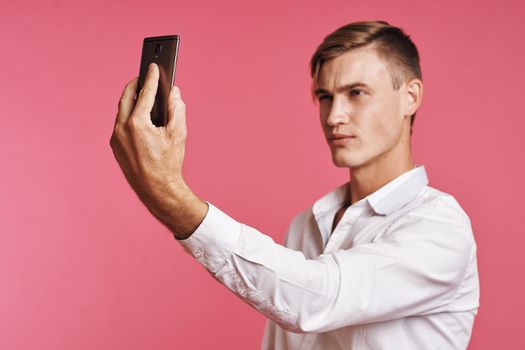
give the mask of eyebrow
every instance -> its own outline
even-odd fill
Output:
[[[357,82],[355,83],[347,84],[340,86],[335,89],[337,93],[344,91],[352,89],[358,87],[363,87],[372,90],[367,84],[361,82]],[[329,94],[331,93],[327,90],[323,88],[316,88],[315,91],[315,95],[318,96],[324,94]]]

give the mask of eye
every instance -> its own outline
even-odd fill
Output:
[[[331,99],[331,96],[329,95],[322,95],[318,97],[319,102],[320,101],[324,100]]]
[[[353,89],[351,90],[350,91],[350,96],[358,96],[363,95],[367,92],[361,89]]]

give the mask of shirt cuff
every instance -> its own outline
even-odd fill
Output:
[[[183,249],[191,255],[208,270],[214,274],[224,265],[226,261],[232,254],[239,240],[242,224],[226,214],[209,202],[205,201],[208,205],[208,211],[204,219],[191,236],[186,239],[177,241],[182,245]]]

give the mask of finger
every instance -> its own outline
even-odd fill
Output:
[[[170,93],[168,104],[168,121],[167,126],[171,131],[175,131],[179,134],[181,133],[184,138],[186,134],[186,120],[185,115],[186,113],[185,104],[181,98],[180,90],[177,86],[173,86]]]
[[[159,74],[158,66],[154,62],[149,65],[148,71],[146,75],[144,85],[138,95],[134,111],[133,112],[131,118],[135,118],[134,117],[147,119],[149,120],[151,111],[153,107],[158,86]]]
[[[135,78],[128,82],[125,87],[119,101],[118,110],[116,121],[116,123],[121,125],[125,124],[131,113],[135,104],[135,95],[137,87],[138,77]]]

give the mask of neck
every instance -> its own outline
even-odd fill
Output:
[[[368,164],[358,167],[350,168],[351,182],[350,180],[349,202],[350,205],[360,200],[373,193],[397,177],[414,168],[414,164],[409,143],[406,147],[399,147],[386,154],[381,155],[379,158]]]

